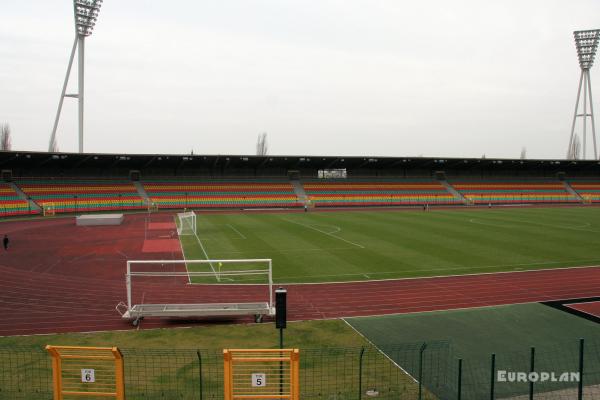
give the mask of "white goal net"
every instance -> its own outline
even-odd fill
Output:
[[[127,292],[127,301],[119,303],[117,309],[124,319],[134,320],[134,324],[145,317],[161,317],[190,318],[214,316],[254,315],[258,323],[262,319],[262,315],[274,315],[273,294],[272,259],[219,259],[216,260],[127,260],[126,286]]]
[[[186,235],[196,235],[197,231],[196,224],[196,215],[193,211],[191,212],[177,213],[177,232],[179,236]]]

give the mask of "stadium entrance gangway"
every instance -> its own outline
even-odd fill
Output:
[[[256,322],[262,322],[263,315],[274,316],[275,312],[273,297],[272,259],[237,259],[233,260],[133,260],[127,261],[126,285],[127,291],[127,303],[121,302],[117,304],[116,309],[123,319],[130,320],[135,327],[146,317],[173,318],[186,318],[190,319],[211,316],[235,316],[254,315]],[[173,304],[169,303],[157,304],[144,303],[140,304],[132,304],[132,278],[139,277],[182,277],[190,279],[194,277],[217,277],[218,282],[232,276],[256,276],[267,275],[268,283],[264,285],[266,289],[266,301],[228,303],[197,303]],[[216,271],[208,272],[186,271],[167,272],[163,271],[131,271],[132,264],[185,264],[196,263],[213,265],[226,263],[231,264],[250,263],[265,263],[268,267],[263,269]]]

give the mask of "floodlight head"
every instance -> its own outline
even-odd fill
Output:
[[[102,4],[103,0],[74,0],[74,7],[75,19],[77,35],[86,37],[91,35],[99,14],[99,10]]]
[[[591,68],[593,64],[600,37],[600,29],[594,30],[576,31],[573,33],[578,54],[579,61],[581,69],[586,70]]]

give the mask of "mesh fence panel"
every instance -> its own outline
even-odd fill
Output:
[[[200,383],[200,366],[196,351],[192,350],[155,350],[145,349],[141,350],[127,349],[122,349],[123,356],[125,361],[125,378],[126,394],[128,398],[161,399],[199,399]]]
[[[0,347],[0,399],[5,400],[42,399],[52,399],[52,373],[51,360],[47,352],[41,348],[23,347]]]
[[[492,376],[494,380],[494,399],[528,400],[531,384],[514,375],[520,372],[529,373],[531,366],[531,354],[529,350],[497,354],[493,370],[490,355],[462,361],[460,388],[458,361],[449,342],[429,342],[385,346],[379,349],[373,347],[357,348],[324,348],[300,350],[300,395],[302,399],[319,400],[366,400],[371,399],[432,400],[437,399],[457,400],[459,391],[461,400],[491,399]],[[126,393],[128,399],[184,399],[219,400],[223,398],[223,353],[219,350],[121,349],[124,357]],[[44,349],[27,347],[0,347],[0,400],[52,399],[52,374],[50,357]],[[535,373],[554,372],[557,379],[564,373],[579,372],[579,342],[571,341],[554,347],[535,349]],[[587,341],[584,348],[583,400],[600,399],[600,343]],[[576,399],[579,383],[575,381],[565,382],[550,379],[533,383],[534,399]],[[506,381],[496,380],[502,370]]]
[[[584,386],[584,399],[600,399],[600,341],[586,341],[584,348],[584,373],[582,378]]]

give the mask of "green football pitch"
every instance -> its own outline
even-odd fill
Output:
[[[499,207],[490,209],[436,210],[389,210],[292,213],[242,213],[222,214],[198,213],[196,235],[181,236],[185,259],[248,259],[273,258],[273,276],[276,283],[349,281],[525,270],[594,265],[600,261],[600,209],[589,207],[555,208],[520,208]]]

